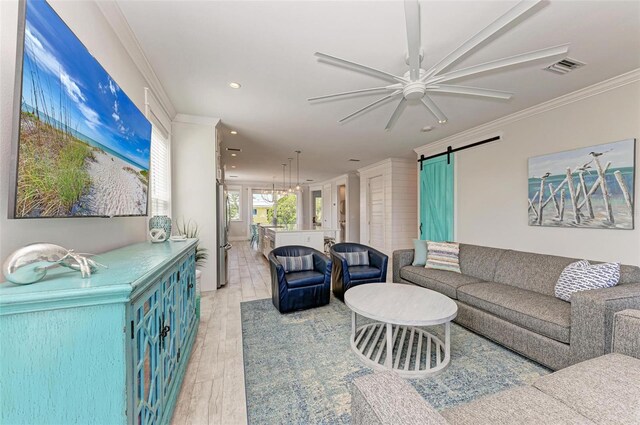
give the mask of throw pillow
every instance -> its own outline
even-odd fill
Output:
[[[314,261],[313,254],[307,254],[309,255],[297,256],[276,256],[277,259],[284,268],[285,273],[289,273],[293,272],[314,270]]]
[[[594,289],[611,287],[618,284],[620,277],[620,263],[614,263],[591,264],[586,260],[582,260],[570,264],[563,270],[555,286],[555,296],[560,299],[567,301],[571,301],[571,295],[576,292]]]
[[[459,244],[451,242],[437,242],[427,241],[427,260],[424,268],[436,269],[455,272],[460,274],[461,272],[459,265]]]
[[[344,258],[349,266],[369,266],[369,255],[368,251],[362,251],[358,252],[337,253]]]
[[[412,265],[415,266],[425,266],[427,259],[427,241],[423,240],[413,239],[414,249],[414,259]]]

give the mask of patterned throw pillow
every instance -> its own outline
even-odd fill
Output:
[[[424,268],[436,269],[461,273],[459,265],[459,244],[451,242],[437,242],[427,241],[427,260]]]
[[[337,253],[344,258],[349,266],[369,266],[369,255],[368,251],[363,251],[359,252],[355,252]]]
[[[314,261],[313,254],[307,254],[309,255],[297,256],[276,256],[277,259],[283,267],[286,273],[314,270]]]
[[[618,284],[620,277],[620,263],[614,263],[590,264],[587,260],[581,260],[570,264],[563,270],[555,286],[555,297],[569,302],[572,294],[576,292],[594,289],[611,287]]]

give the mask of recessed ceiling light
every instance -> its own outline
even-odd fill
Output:
[[[239,134],[236,132],[238,131],[233,130],[232,131],[231,129],[230,134],[235,135]]]
[[[435,128],[432,126],[426,126],[421,129],[421,132],[428,132],[433,130]]]
[[[441,120],[439,120],[438,123],[443,124],[447,123],[447,120],[445,119]]]
[[[234,165],[232,165],[231,168],[234,169],[237,167]]]
[[[230,87],[234,89],[239,89],[241,86],[241,84],[236,82],[231,82],[229,83],[229,87]]]
[[[238,155],[236,153],[232,153],[231,155],[232,157],[236,157]]]

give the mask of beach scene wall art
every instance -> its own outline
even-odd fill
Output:
[[[635,138],[603,144],[557,153],[529,158],[528,165],[528,218],[530,226],[543,226],[632,230],[634,226]]]
[[[14,218],[92,216],[131,216],[147,214],[151,125],[148,120],[50,6],[45,0],[27,0],[26,7],[22,67],[21,96],[17,156]]]

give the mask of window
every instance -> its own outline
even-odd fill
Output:
[[[274,205],[272,193],[270,191],[262,190],[252,190],[252,206],[253,210],[252,219],[252,224],[271,224],[273,221]]]
[[[227,191],[227,195],[228,209],[229,219],[233,221],[241,221],[241,217],[240,213],[241,209],[241,198],[240,194],[241,194],[240,190],[236,189],[230,189]]]
[[[282,225],[293,225],[297,224],[297,195],[294,193],[290,193],[282,196],[277,199],[276,203],[275,212],[277,220],[277,224]]]
[[[154,130],[152,134],[150,162],[151,173],[150,188],[151,197],[150,202],[150,212],[152,216],[159,215],[164,215],[171,216],[171,184],[170,151],[170,144],[169,139],[162,136],[159,132]]]

